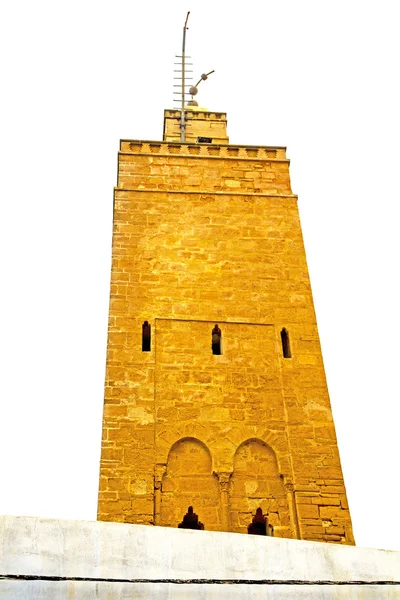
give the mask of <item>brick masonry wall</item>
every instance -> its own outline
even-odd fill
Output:
[[[191,503],[208,529],[244,532],[258,505],[268,512],[277,536],[354,544],[321,354],[296,200],[290,189],[289,163],[282,148],[180,144],[176,143],[122,141],[119,159],[118,186],[115,191],[112,277],[98,518],[104,520],[176,526]],[[216,322],[222,330],[222,356],[211,353],[211,330]],[[146,320],[152,325],[152,351],[142,353],[142,324]],[[280,332],[284,326],[289,333],[292,358],[283,358]]]

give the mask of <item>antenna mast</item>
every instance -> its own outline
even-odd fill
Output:
[[[182,57],[182,81],[181,104],[181,126],[180,124],[181,132],[181,142],[185,142],[185,128],[186,130],[185,123],[185,56],[186,36],[187,24],[190,13],[190,11],[188,11],[183,29]]]

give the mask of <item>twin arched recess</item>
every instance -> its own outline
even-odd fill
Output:
[[[229,504],[230,512],[230,523],[232,531],[245,533],[248,525],[257,508],[261,507],[264,514],[268,514],[270,522],[274,527],[277,535],[283,532],[282,526],[288,519],[288,510],[286,492],[282,479],[279,474],[276,455],[270,446],[258,439],[249,439],[240,445],[236,450],[233,463],[233,472],[231,480]]]
[[[167,466],[162,485],[160,525],[176,527],[186,512],[189,505],[193,506],[207,530],[221,530],[223,520],[220,488],[217,475],[213,471],[213,463],[211,453],[205,444],[196,438],[188,437],[178,441],[171,447],[168,457]],[[285,537],[291,537],[285,530],[289,520],[285,488],[279,473],[276,455],[270,446],[258,439],[249,439],[242,443],[236,450],[233,461],[233,468],[229,486],[229,530],[237,532],[245,532],[257,508],[261,505],[263,512],[269,514],[270,521],[274,526],[278,535],[280,530]]]
[[[201,442],[194,438],[183,438],[174,444],[169,452],[166,472],[163,478],[162,485],[161,508],[160,515],[161,525],[166,526],[176,527],[183,517],[190,505],[194,506],[196,512],[200,515],[208,530],[220,530],[221,512],[218,481],[212,470],[212,459],[208,448]]]

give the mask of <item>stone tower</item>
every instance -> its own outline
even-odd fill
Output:
[[[177,527],[191,504],[207,530],[245,532],[259,506],[267,514],[275,536],[354,544],[350,519],[324,370],[296,199],[290,187],[289,164],[284,147],[229,145],[225,114],[198,110],[187,111],[186,143],[180,143],[180,112],[165,110],[163,142],[121,140],[114,205],[113,258],[98,516],[100,520]]]

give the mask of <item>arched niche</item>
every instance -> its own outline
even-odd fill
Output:
[[[276,537],[291,537],[287,496],[283,480],[280,476],[276,455],[272,448],[260,439],[248,439],[237,448],[234,458],[230,495],[230,519],[232,531],[245,533],[257,508],[261,507],[264,514],[268,514],[269,522],[273,525]]]
[[[164,526],[177,527],[190,506],[192,506],[207,530],[221,530],[221,515],[219,489],[218,482],[212,471],[212,457],[206,445],[196,438],[186,437],[173,444],[168,455],[166,472],[163,478],[161,490],[160,525]]]

